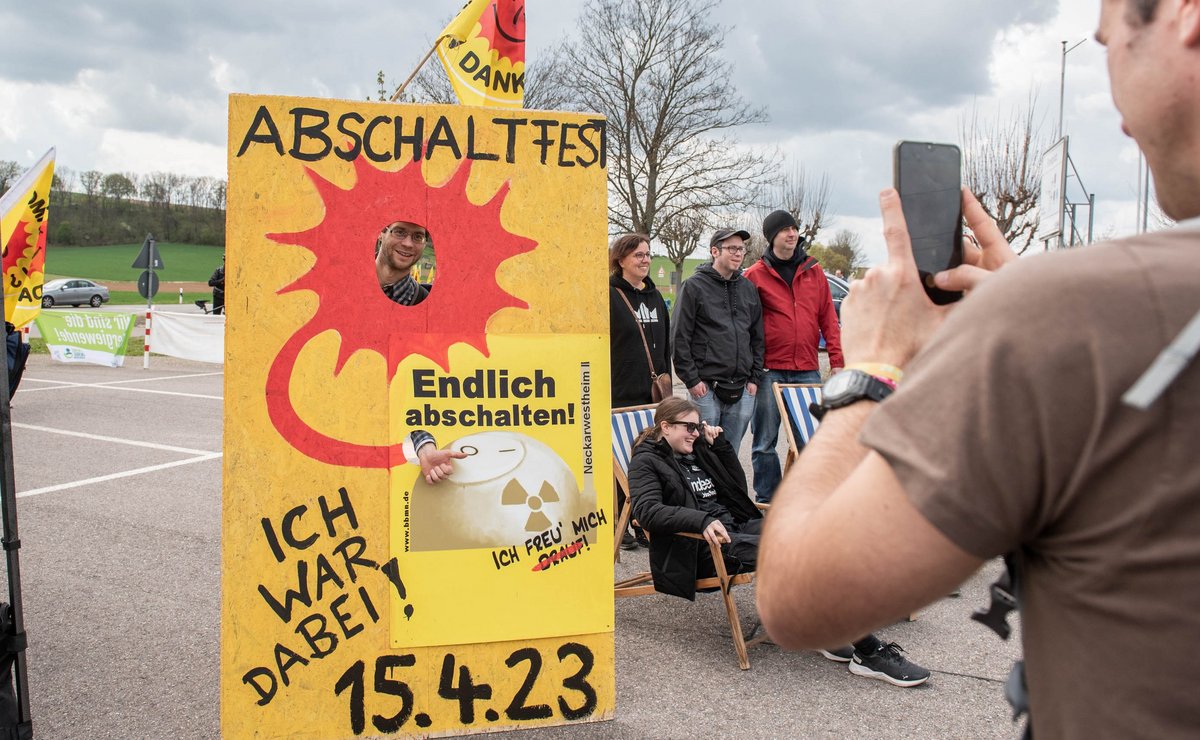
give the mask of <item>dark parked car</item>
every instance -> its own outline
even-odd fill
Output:
[[[849,283],[841,278],[826,273],[827,280],[829,284],[833,304],[840,320],[840,310],[842,302],[848,293],[849,289]]]
[[[110,300],[109,288],[86,279],[64,278],[47,281],[43,287],[42,308],[50,308],[56,305],[66,304],[75,307],[86,304],[96,308]]]

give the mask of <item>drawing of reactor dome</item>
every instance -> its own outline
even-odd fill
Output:
[[[450,449],[466,453],[468,457],[454,461],[454,474],[436,484],[429,484],[419,475],[410,499],[410,546],[413,551],[486,548],[497,548],[523,544],[526,539],[562,524],[569,531],[569,522],[594,509],[595,501],[583,501],[578,485],[570,468],[549,446],[528,436],[513,432],[485,432],[462,437],[450,445]]]

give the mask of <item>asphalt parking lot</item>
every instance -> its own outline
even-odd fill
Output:
[[[219,738],[218,711],[222,372],[219,366],[155,357],[147,371],[135,357],[123,368],[59,364],[42,355],[33,356],[11,410],[31,699],[36,738]],[[927,685],[907,690],[859,677],[813,653],[788,653],[769,643],[750,648],[751,671],[739,671],[719,596],[702,596],[694,603],[655,594],[616,603],[617,718],[610,722],[514,733],[537,738],[828,737],[896,738],[939,737],[1006,738],[1017,735],[1003,700],[1003,680],[1017,650],[967,618],[998,571],[995,562],[963,586],[961,598],[947,598],[923,610],[917,620],[885,627],[879,635],[902,645],[912,659],[934,671]],[[746,630],[754,623],[753,588],[735,591]],[[617,574],[647,567],[645,550],[625,554]]]

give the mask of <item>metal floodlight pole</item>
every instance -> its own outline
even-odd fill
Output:
[[[1089,212],[1088,233],[1087,244],[1093,244],[1094,213],[1095,203],[1095,194],[1091,193],[1089,196]]]
[[[1148,164],[1146,159],[1145,176],[1143,183],[1142,203],[1143,201],[1142,214],[1141,233],[1148,231],[1148,218],[1150,191],[1150,187],[1151,175]]]
[[[1063,135],[1063,119],[1065,92],[1065,69],[1066,57],[1068,53],[1084,43],[1085,39],[1078,42],[1069,48],[1067,48],[1068,41],[1064,40],[1061,42],[1062,46],[1060,77],[1060,99],[1058,121],[1058,135],[1060,139]]]
[[[1137,163],[1136,205],[1135,222],[1135,232],[1140,233],[1141,216],[1143,207],[1142,194],[1143,170],[1143,157],[1139,148]]]

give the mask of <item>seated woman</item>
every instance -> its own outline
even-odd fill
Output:
[[[634,516],[650,535],[650,566],[656,591],[694,600],[696,579],[715,575],[709,549],[696,539],[672,536],[679,531],[702,534],[707,541],[720,544],[726,567],[732,573],[755,569],[763,517],[749,497],[744,471],[736,454],[720,428],[702,425],[698,408],[687,398],[668,398],[657,406],[653,426],[644,431],[634,443],[628,476]],[[870,633],[852,645],[820,652],[831,661],[848,663],[851,673],[883,680],[901,687],[917,686],[929,679],[929,671],[906,659],[899,645],[883,642]]]
[[[732,572],[754,570],[763,517],[748,496],[745,475],[736,454],[720,428],[702,425],[697,407],[688,399],[670,398],[658,404],[653,424],[635,440],[628,476],[634,514],[641,526],[651,534],[649,555],[655,590],[693,600],[695,595],[695,580],[715,574],[709,549],[696,539],[671,536],[678,531],[701,534],[710,542],[721,544],[727,567]]]

